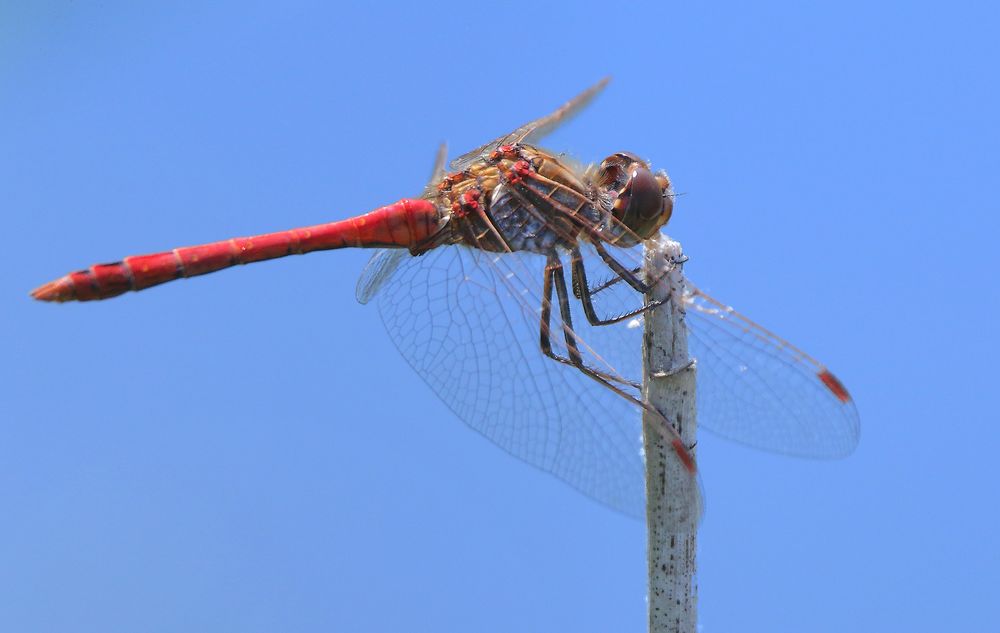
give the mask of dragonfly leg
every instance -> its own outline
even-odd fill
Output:
[[[595,286],[590,288],[591,295],[595,295],[615,285],[624,281],[624,280],[621,276],[615,275],[614,277]],[[676,265],[682,264],[688,261],[689,258],[685,255],[672,262]],[[630,270],[632,275],[636,275],[641,271],[641,267],[636,267]],[[579,300],[580,296],[574,286],[574,294]]]
[[[658,379],[670,377],[695,368],[697,365],[696,359],[689,359],[687,362],[675,367],[670,368],[665,370],[661,370],[652,372],[651,376]]]
[[[590,367],[585,364],[580,353],[572,326],[572,316],[562,263],[554,252],[549,257],[546,265],[543,286],[543,297],[540,330],[540,344],[543,354],[555,361],[573,366],[585,374],[604,384],[616,392],[636,402],[637,399],[611,384],[615,383],[639,389],[641,385]],[[551,342],[551,322],[553,289],[557,295],[568,359],[553,352]]]
[[[602,319],[597,314],[593,304],[592,296],[596,291],[590,288],[587,279],[583,259],[578,247],[574,247],[572,251],[572,273],[574,293],[580,301],[588,321],[591,325],[600,326],[612,324],[640,314],[664,304],[667,300],[657,300],[646,303],[638,308],[617,316]],[[605,285],[598,290],[610,287],[612,282]]]
[[[593,287],[589,287],[590,294],[595,295],[615,285],[624,281],[620,276],[615,275],[610,279]],[[581,298],[578,289],[574,283],[574,295],[577,299]],[[634,274],[638,274],[642,268],[637,267],[630,270]]]
[[[598,294],[604,290],[624,281],[624,280],[621,276],[615,275],[613,278],[606,281],[591,288],[590,291],[592,295]],[[687,262],[689,259],[687,255],[682,255],[681,257],[677,258],[673,261],[673,265],[680,265]],[[641,271],[641,267],[636,267],[630,270],[632,275],[636,275]],[[576,289],[574,288],[575,297],[580,298],[579,294],[576,294]]]
[[[554,281],[558,275],[565,289],[565,280],[562,274],[562,264],[557,255],[549,255],[544,274],[542,306],[541,314],[540,343],[543,354],[559,362],[576,366],[583,364],[576,342],[571,330],[571,323],[563,322],[564,334],[569,358],[562,357],[554,353],[551,343],[551,321],[553,288],[558,282]]]
[[[674,451],[686,469],[693,474],[696,470],[694,459],[690,453],[690,448],[685,446],[677,433],[662,414],[649,404],[627,391],[623,387],[642,389],[640,385],[589,367],[582,362],[572,328],[572,321],[568,293],[561,262],[555,253],[549,255],[545,270],[541,324],[541,347],[545,355],[559,362],[572,365],[585,375],[596,381],[608,389],[651,414],[655,420],[654,429],[670,442]],[[560,357],[552,351],[550,337],[553,287],[558,295],[565,340],[570,358]]]
[[[634,273],[639,271],[629,270],[612,256],[604,247],[598,239],[591,239],[590,241],[599,255],[605,262],[616,274],[633,288],[644,295],[652,289],[653,284],[648,284],[643,281]]]

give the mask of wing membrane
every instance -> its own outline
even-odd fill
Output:
[[[834,458],[851,454],[857,444],[860,430],[856,407],[840,384],[824,366],[813,358],[689,283],[685,297],[689,335],[689,349],[698,362],[698,413],[700,425],[724,437],[764,450],[814,458]]]
[[[624,513],[639,517],[645,511],[640,416],[633,405],[575,370],[544,357],[539,350],[539,308],[530,308],[538,292],[534,283],[526,283],[523,275],[532,270],[540,281],[545,262],[543,257],[524,253],[492,254],[460,246],[435,249],[424,256],[393,258],[394,274],[365,276],[380,283],[363,283],[369,298],[376,295],[379,312],[388,333],[406,360],[460,419],[504,449],[527,462],[554,474],[580,491]],[[387,260],[381,257],[375,269],[382,271]],[[566,353],[560,340],[553,339],[560,353]],[[641,358],[637,345],[633,358]]]
[[[481,157],[487,155],[500,145],[525,142],[530,143],[536,143],[562,125],[570,120],[590,103],[608,84],[611,78],[604,78],[551,113],[522,126],[513,131],[460,156],[451,162],[450,169],[455,172],[464,170]]]

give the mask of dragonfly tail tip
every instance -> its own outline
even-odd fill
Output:
[[[31,291],[31,296],[35,299],[40,301],[55,302],[65,302],[74,299],[74,295],[72,285],[64,277],[54,281],[46,283]]]

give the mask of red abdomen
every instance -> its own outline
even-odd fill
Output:
[[[45,301],[84,301],[110,298],[131,290],[140,290],[176,279],[204,274],[237,265],[315,251],[351,247],[397,247],[415,250],[442,229],[442,217],[433,203],[420,199],[403,199],[398,202],[346,220],[274,233],[231,239],[203,245],[178,248],[162,253],[126,257],[118,262],[94,265],[87,269],[74,272],[39,287],[31,293],[34,298]]]

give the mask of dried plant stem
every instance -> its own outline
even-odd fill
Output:
[[[646,476],[649,577],[649,632],[654,633],[695,633],[697,625],[697,586],[695,578],[696,567],[697,523],[682,519],[690,516],[690,510],[674,506],[688,501],[688,496],[672,494],[672,487],[688,476],[680,460],[672,458],[673,450],[664,434],[654,426],[663,422],[647,411],[643,417]],[[696,433],[695,368],[688,355],[684,307],[681,297],[684,283],[678,262],[683,258],[679,243],[662,236],[647,243],[645,264],[648,279],[661,279],[646,297],[647,301],[672,298],[645,316],[643,367],[644,371],[643,394],[645,400],[673,426],[686,446],[694,446]]]

